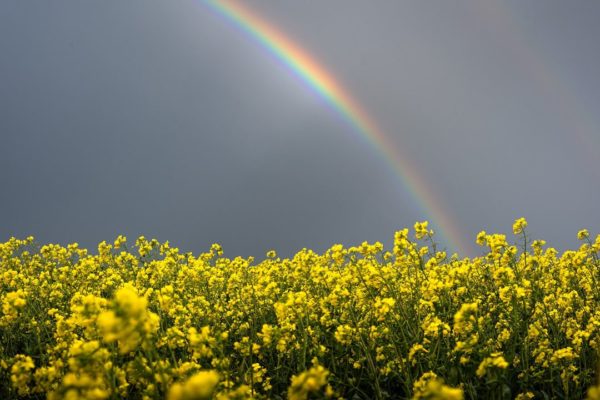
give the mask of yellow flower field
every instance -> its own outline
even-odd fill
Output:
[[[353,247],[333,246],[322,255],[306,249],[285,260],[270,251],[264,261],[225,257],[219,244],[198,256],[141,236],[133,245],[120,235],[112,244],[102,242],[93,254],[75,244],[62,246],[12,238],[0,246],[0,398],[59,399],[288,399],[329,398],[362,399],[408,398],[421,399],[561,399],[600,398],[600,387],[595,387],[600,343],[600,235],[593,239],[586,230],[579,231],[580,248],[560,253],[540,240],[530,241],[523,218],[513,224],[514,238],[481,232],[476,239],[484,255],[470,260],[438,251],[427,222],[416,223],[412,234],[407,228],[396,233],[392,250],[386,251],[380,242]]]

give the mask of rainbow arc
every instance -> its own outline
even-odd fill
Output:
[[[459,252],[464,255],[473,247],[465,243],[465,238],[451,213],[446,210],[439,198],[411,162],[379,127],[362,106],[339,84],[329,72],[305,51],[287,37],[273,25],[264,20],[251,10],[237,1],[226,1],[204,0],[205,4],[217,14],[238,28],[278,60],[309,88],[317,93],[353,127],[352,131],[374,150],[380,154],[399,179],[402,185],[421,209],[436,231],[436,237],[448,245],[450,250]]]

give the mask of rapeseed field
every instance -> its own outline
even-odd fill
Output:
[[[586,230],[579,231],[580,248],[560,253],[541,240],[531,240],[526,231],[526,220],[515,220],[512,237],[481,232],[476,239],[484,255],[474,258],[462,258],[439,251],[426,221],[395,233],[393,249],[386,251],[381,243],[365,243],[354,247],[334,246],[322,254],[305,249],[290,258],[280,258],[273,250],[260,263],[251,258],[227,258],[217,243],[204,254],[183,253],[166,243],[139,237],[133,245],[120,235],[113,243],[101,242],[94,254],[76,245],[37,244],[32,236],[23,240],[12,238],[0,246],[0,399],[221,399],[447,399],[600,399],[600,387],[596,384],[600,336],[600,235],[593,239]]]

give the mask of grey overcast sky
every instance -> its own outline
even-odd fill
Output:
[[[194,253],[205,251],[214,241],[222,244],[227,255],[261,256],[271,248],[286,256],[306,246],[320,252],[337,242],[348,245],[379,240],[390,246],[394,231],[430,217],[379,153],[358,138],[323,99],[246,34],[198,0],[118,0],[86,1],[4,0],[0,2],[0,240],[33,235],[41,242],[76,243],[93,248],[102,240],[112,241],[117,235],[153,237]],[[531,235],[561,249],[576,247],[576,232],[583,227],[600,233],[600,1],[532,1],[268,1],[250,0],[243,3],[306,51],[342,85],[387,134],[391,143],[410,156],[422,179],[457,223],[458,240],[473,244],[463,251],[468,255],[480,254],[473,241],[480,230],[510,234],[514,218],[527,217]]]

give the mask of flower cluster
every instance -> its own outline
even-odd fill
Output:
[[[478,233],[476,241],[482,248],[482,256],[462,259],[438,250],[427,221],[416,223],[412,235],[407,228],[395,233],[393,248],[387,252],[381,243],[363,243],[351,248],[336,244],[322,254],[305,249],[290,258],[281,258],[272,250],[263,261],[240,257],[228,258],[217,243],[198,256],[181,252],[170,244],[139,237],[133,246],[121,235],[113,243],[101,242],[94,254],[76,245],[38,245],[32,237],[21,240],[12,238],[0,245],[0,398],[57,399],[206,399],[413,398],[418,399],[533,398],[600,398],[600,385],[596,379],[600,341],[600,235],[594,239],[586,229],[577,233],[581,246],[561,253],[526,234],[527,221],[521,217],[513,224],[513,241],[502,234]]]

